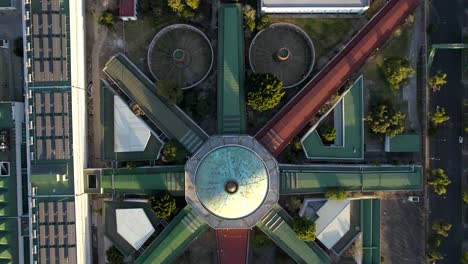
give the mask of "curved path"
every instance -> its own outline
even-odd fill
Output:
[[[257,133],[256,137],[273,155],[277,156],[323,106],[331,97],[350,77],[354,73],[364,64],[368,57],[390,37],[392,33],[403,21],[418,5],[419,0],[390,0],[382,10],[370,21],[366,25],[346,46],[341,52],[337,55],[279,112]]]

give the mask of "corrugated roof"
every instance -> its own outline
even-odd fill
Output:
[[[157,167],[138,168],[130,169],[123,168],[117,169],[102,169],[101,182],[101,187],[104,193],[141,193],[153,193],[157,191],[166,190],[172,192],[176,195],[184,195],[184,184],[185,170],[183,166],[159,166]]]
[[[361,216],[362,238],[363,260],[363,264],[376,264],[380,263],[380,199],[365,199],[361,201]]]
[[[119,16],[122,17],[134,17],[136,14],[135,5],[136,7],[136,0],[120,0],[119,3]]]
[[[321,263],[321,264],[330,263],[330,260],[326,254],[313,242],[307,243],[297,238],[297,235],[290,225],[288,217],[284,210],[279,205],[275,205],[271,211],[259,222],[257,223],[257,227],[261,229],[266,234],[282,249],[292,258],[299,263],[308,263],[312,264]]]
[[[195,238],[208,229],[208,224],[187,205],[165,228],[136,261],[137,264],[162,264],[171,263]]]
[[[204,131],[200,128],[178,108],[174,105],[170,104],[156,96],[156,86],[127,58],[123,54],[118,54],[110,59],[103,70],[119,87],[124,93],[138,104],[149,119],[169,137],[177,139],[188,151],[193,153],[208,137]]]
[[[401,134],[403,135],[399,135],[392,137],[394,138],[386,137],[385,142],[385,151],[388,152],[419,152],[421,147],[420,140],[420,135],[418,134]]]
[[[340,187],[350,191],[374,191],[397,190],[421,190],[422,186],[422,172],[421,166],[360,166],[352,165],[348,166],[344,165],[330,166],[325,167],[313,165],[281,165],[280,191],[282,194],[295,193],[316,193],[325,192],[328,188],[335,187]]]
[[[322,141],[316,129],[307,132],[307,133],[301,140],[305,152],[308,158],[319,159],[362,159],[364,146],[363,129],[363,79],[361,75],[343,98],[343,107],[340,115],[343,116],[343,131],[344,137],[343,146],[325,146]]]
[[[243,40],[242,13],[240,4],[226,4],[221,6],[220,12],[219,43],[219,61],[220,69],[218,73],[218,129],[220,133],[245,133],[244,83],[244,63]]]

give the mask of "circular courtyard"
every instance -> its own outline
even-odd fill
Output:
[[[315,55],[313,43],[307,34],[300,28],[292,24],[284,23],[275,23],[259,32],[254,38],[250,46],[249,53],[249,60],[253,71],[257,73],[271,73],[283,82],[283,87],[288,88],[296,86],[306,79],[310,74],[314,65]]]
[[[187,203],[214,228],[249,228],[255,225],[271,208],[279,199],[279,172],[277,162],[265,148],[251,136],[213,136],[187,161],[185,169],[185,191]]]
[[[181,89],[187,89],[195,86],[202,82],[210,72],[213,62],[213,52],[211,44],[205,34],[198,29],[192,26],[184,24],[177,24],[166,27],[157,33],[150,44],[147,58],[149,70],[156,80],[168,80],[175,81]]]

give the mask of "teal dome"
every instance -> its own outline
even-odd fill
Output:
[[[264,163],[260,157],[252,151],[244,147],[237,145],[227,145],[222,147],[214,149],[203,157],[195,173],[196,191],[198,197],[203,206],[210,212],[219,217],[227,219],[236,219],[245,217],[256,211],[262,205],[268,190],[268,173]]]

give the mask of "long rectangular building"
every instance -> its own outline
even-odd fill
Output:
[[[260,4],[262,13],[271,13],[288,14],[292,13],[313,14],[362,14],[369,8],[370,0],[261,0]]]

